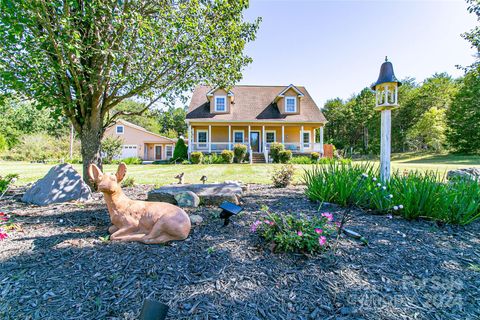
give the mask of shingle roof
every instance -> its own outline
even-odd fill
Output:
[[[214,114],[210,113],[210,106],[206,94],[213,88],[209,86],[198,86],[194,91],[189,107],[186,119],[192,121],[256,121],[289,122],[326,122],[326,119],[304,86],[296,86],[304,95],[300,103],[300,114],[290,115],[282,115],[279,111],[278,107],[274,100],[287,86],[264,86],[240,85],[230,88],[234,95],[234,104],[232,105],[231,112],[227,114]]]
[[[161,138],[162,138],[171,142],[175,142],[178,140],[176,139],[169,138],[153,132],[149,131],[144,128],[140,126],[130,122],[123,119],[119,119],[114,123],[120,123],[124,125],[128,126],[155,136]]]

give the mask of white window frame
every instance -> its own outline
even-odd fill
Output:
[[[173,156],[173,145],[166,145],[165,148],[165,158],[167,159],[171,159]],[[170,148],[170,156],[168,155],[169,151],[168,151]]]
[[[304,148],[309,148],[311,144],[311,132],[309,131],[303,131],[302,142]],[[306,133],[307,135],[308,133],[308,143],[306,143],[304,138]]]
[[[196,140],[198,149],[207,149],[208,147],[208,140],[209,142],[208,135],[208,130],[204,129],[197,129],[196,132]],[[201,133],[205,133],[206,135],[206,141],[204,142],[200,142],[199,139],[199,134]]]
[[[234,145],[236,143],[245,143],[245,131],[243,130],[233,130],[233,141]],[[235,139],[235,134],[241,132],[242,134],[242,141],[240,142],[236,142]]]
[[[297,97],[287,96],[283,99],[285,99],[285,112],[288,113],[296,113],[297,111]],[[294,109],[293,111],[289,111],[287,108],[288,104],[287,101],[289,100],[293,100],[294,102]]]
[[[217,95],[219,96],[214,96],[214,102],[215,106],[214,108],[215,112],[226,112],[227,110],[227,96],[221,95],[223,96]],[[224,99],[224,110],[218,110],[217,101],[218,98]]]
[[[267,130],[265,131],[266,133],[265,135],[266,143],[272,143],[277,141],[276,136],[276,130]],[[268,133],[273,133],[274,135],[274,141],[270,142],[268,142]]]
[[[116,125],[115,129],[115,133],[119,135],[123,135],[125,131],[125,129],[124,125]],[[122,128],[122,132],[118,132],[118,128]]]

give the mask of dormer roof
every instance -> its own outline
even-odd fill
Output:
[[[214,95],[215,91],[220,90],[218,89],[222,89],[220,87],[216,87],[210,90],[206,93],[207,97],[210,97]],[[232,91],[228,90],[230,91],[227,91],[227,95],[229,96],[233,96],[234,95]]]

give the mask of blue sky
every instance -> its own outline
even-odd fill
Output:
[[[247,21],[259,16],[263,18],[256,40],[248,45],[246,52],[254,61],[244,71],[244,77],[240,84],[276,85],[287,85],[291,83],[306,86],[320,108],[327,99],[338,97],[346,99],[377,79],[380,66],[386,55],[393,64],[397,78],[412,77],[420,81],[437,72],[447,72],[455,77],[463,73],[454,66],[472,64],[474,52],[460,34],[474,27],[476,20],[473,14],[468,13],[466,4],[463,0],[440,1],[305,1],[251,0],[250,6],[245,15]]]

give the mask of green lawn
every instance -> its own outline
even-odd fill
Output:
[[[270,183],[270,179],[273,169],[280,165],[266,164],[232,164],[230,165],[132,165],[128,166],[128,175],[135,177],[136,183],[162,185],[172,183],[177,181],[173,178],[177,173],[185,172],[185,182],[190,183],[199,183],[201,175],[206,175],[209,182],[222,182],[226,180],[240,180],[247,183],[257,183],[261,184]],[[434,155],[428,155],[416,156],[411,155],[393,155],[392,170],[434,170],[442,173],[452,169],[466,167],[480,167],[480,156]],[[33,164],[25,162],[10,162],[0,161],[0,175],[4,175],[10,173],[17,173],[21,176],[17,184],[24,184],[35,181],[44,176],[51,167],[51,164]],[[310,167],[309,165],[294,165],[297,169],[295,179],[295,183],[301,182],[301,177],[304,169]],[[117,166],[113,165],[106,165],[104,169],[108,172],[115,172]],[[74,165],[77,170],[81,170],[81,165]]]

